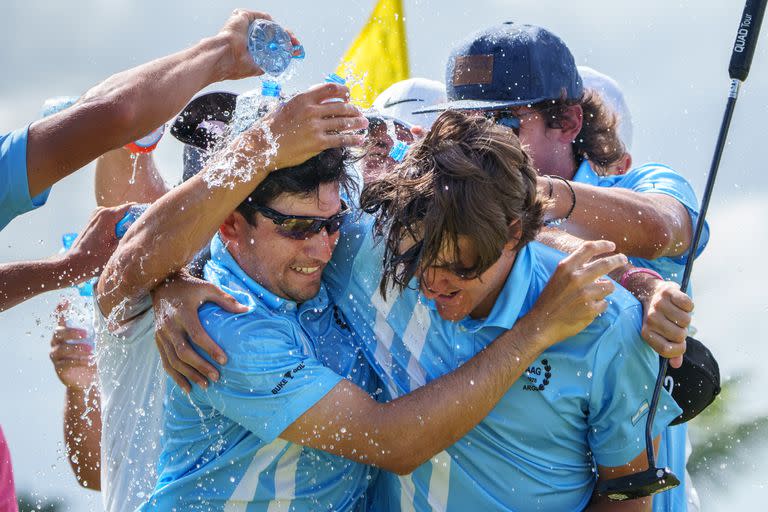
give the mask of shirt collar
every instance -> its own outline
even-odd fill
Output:
[[[471,332],[476,332],[483,328],[496,327],[510,330],[519,317],[530,288],[533,269],[533,255],[528,243],[517,254],[513,266],[501,291],[497,298],[489,316],[483,319],[474,319],[468,316],[459,322],[462,327]]]
[[[273,293],[261,285],[245,273],[228,250],[218,234],[211,240],[211,261],[206,266],[206,277],[209,278],[209,274],[213,273],[213,280],[217,283],[230,289],[245,293],[259,300],[271,310],[280,311],[296,311],[297,307],[296,303]]]
[[[597,174],[592,168],[588,160],[584,159],[574,175],[572,181],[591,185],[598,186],[599,184],[600,178]]]

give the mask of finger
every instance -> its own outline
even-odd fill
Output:
[[[600,257],[584,265],[582,275],[588,280],[593,280],[608,274],[614,270],[627,264],[627,257],[623,254],[619,253],[604,257]]]
[[[332,117],[347,117],[351,118],[360,117],[364,118],[362,112],[355,106],[349,103],[335,101],[317,105],[312,112],[315,117],[325,118]]]
[[[681,355],[682,356],[678,356],[670,358],[669,359],[669,364],[671,367],[676,369],[681,367],[683,362],[683,356]]]
[[[207,333],[197,319],[192,319],[189,328],[188,335],[192,342],[203,350],[214,360],[221,364],[226,364],[227,359],[224,352],[213,340]],[[218,380],[219,375],[217,370],[193,350],[185,351],[186,358],[182,358],[186,363],[195,367],[198,371],[207,375],[214,381]]]
[[[301,44],[300,40],[296,37],[295,32],[291,29],[287,29],[286,27],[285,32],[290,36],[291,42],[293,46],[301,45]]]
[[[681,356],[684,354],[686,347],[685,340],[681,343],[672,342],[654,330],[648,329],[644,327],[641,334],[646,343],[658,354],[669,359]]]
[[[660,315],[653,315],[653,319],[649,317],[648,324],[649,328],[670,342],[679,344],[684,343],[687,335],[687,329],[676,325],[672,322]]]
[[[54,333],[51,344],[58,344],[68,340],[81,340],[87,338],[87,332],[82,329],[63,326],[59,326],[54,329]]]
[[[410,130],[413,136],[418,139],[426,135],[427,131],[425,128],[419,125],[413,125]]]
[[[562,260],[566,266],[582,266],[597,256],[601,254],[609,253],[615,251],[615,245],[613,242],[606,240],[601,240],[597,241],[589,241],[585,242],[575,251]]]
[[[670,299],[673,304],[682,310],[689,313],[693,312],[694,307],[694,303],[692,299],[685,293],[678,289],[670,290]]]
[[[159,342],[158,345],[158,349],[163,367],[167,374],[172,378],[174,382],[188,394],[191,392],[191,386],[188,380],[180,373],[173,368],[170,363],[163,347]]]
[[[212,302],[218,305],[225,310],[232,313],[244,313],[249,311],[249,308],[239,302],[233,297],[217,287],[213,286],[211,288],[212,294],[203,300],[203,302]]]
[[[243,9],[237,9],[233,10],[233,17],[242,17],[246,19],[248,23],[255,21],[257,19],[264,19],[272,21],[272,17],[267,13],[258,11],[254,11]]]
[[[346,147],[359,146],[363,145],[365,138],[363,135],[359,135],[347,133],[340,133],[336,134],[327,134],[322,138],[324,149],[336,147]]]
[[[333,83],[324,83],[324,84],[309,91],[304,92],[296,96],[300,97],[313,104],[319,104],[324,100],[340,98],[347,99],[349,98],[349,89],[344,85]]]
[[[207,388],[208,381],[205,375],[214,375],[218,376],[218,373],[211,373],[211,370],[215,371],[212,366],[199,355],[195,351],[186,340],[182,340],[180,335],[177,332],[171,346],[173,350],[169,350],[167,355],[171,364],[174,368],[188,379],[203,388]]]
[[[320,125],[322,130],[327,133],[335,133],[362,130],[368,127],[368,121],[365,117],[359,116],[357,117],[332,117],[323,119]]]
[[[601,279],[589,285],[584,288],[584,295],[587,300],[595,301],[604,299],[615,290],[615,285],[611,280]]]
[[[65,314],[69,307],[69,302],[67,299],[63,299],[62,301],[57,304],[54,314],[56,315],[57,321],[58,326],[66,326],[66,321]]]
[[[690,325],[692,318],[691,314],[679,308],[673,303],[661,300],[655,306],[654,313],[664,317],[670,322],[679,327],[686,328]]]

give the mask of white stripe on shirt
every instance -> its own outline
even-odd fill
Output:
[[[268,508],[268,512],[287,512],[292,501],[295,497],[296,475],[299,459],[302,452],[302,446],[294,444],[287,450],[277,463],[277,467],[275,473],[275,497],[278,499],[270,501]]]
[[[278,439],[273,442],[259,449],[254,455],[249,466],[231,496],[224,505],[224,512],[245,512],[248,506],[255,498],[255,494],[258,487],[259,479],[262,473],[274,460],[285,447],[288,443],[286,440]]]
[[[451,463],[452,461],[450,456],[447,452],[443,451],[435,455],[431,460],[432,472],[430,478],[428,500],[432,510],[436,512],[444,512],[447,507],[449,488]]]

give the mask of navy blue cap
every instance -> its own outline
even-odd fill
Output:
[[[556,99],[579,99],[583,91],[582,82],[571,52],[561,39],[544,28],[531,25],[506,22],[473,34],[454,46],[446,66],[446,90],[449,102],[415,112],[422,113],[446,110],[490,110],[538,103],[542,101]]]

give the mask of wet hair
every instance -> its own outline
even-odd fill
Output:
[[[255,225],[253,206],[267,206],[280,195],[287,194],[306,196],[312,194],[317,194],[320,185],[327,183],[338,183],[342,191],[349,197],[354,197],[355,182],[351,175],[350,170],[353,159],[345,148],[331,148],[323,151],[317,155],[298,165],[273,171],[236,209],[250,224]]]
[[[392,171],[366,185],[361,196],[361,209],[375,216],[374,229],[376,237],[385,240],[384,267],[380,288],[382,295],[393,284],[401,289],[407,286],[418,270],[443,263],[439,259],[444,250],[453,250],[454,261],[459,262],[459,237],[466,237],[477,252],[476,264],[470,269],[472,276],[479,276],[498,260],[506,243],[514,239],[518,249],[534,238],[542,223],[543,203],[536,195],[536,172],[529,157],[512,131],[485,118],[448,110],[439,116],[428,135],[412,145],[405,159]],[[401,245],[410,238],[417,243],[403,252]]]
[[[606,169],[619,162],[626,152],[626,148],[620,138],[618,130],[618,117],[605,103],[599,92],[591,89],[585,89],[581,97],[576,100],[559,99],[545,101],[530,106],[540,114],[549,128],[561,128],[563,119],[568,107],[575,105],[581,105],[583,115],[582,128],[572,146],[575,159],[579,162],[587,158],[597,169]]]

